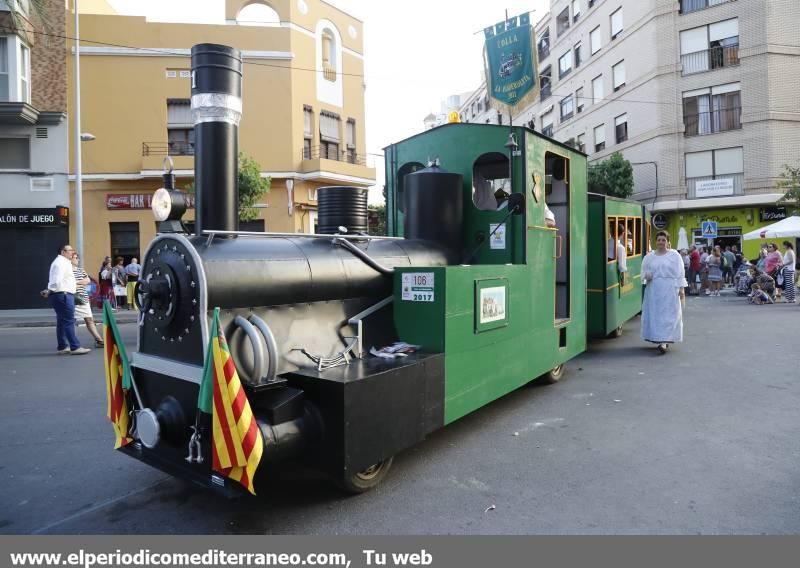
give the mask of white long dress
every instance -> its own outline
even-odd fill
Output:
[[[670,249],[663,255],[659,255],[654,251],[645,256],[642,265],[642,274],[646,282],[642,312],[641,336],[644,340],[656,343],[682,342],[682,314],[680,298],[680,290],[687,286],[684,271],[684,265],[680,255],[677,251]]]

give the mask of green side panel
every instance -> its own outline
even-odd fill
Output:
[[[393,306],[395,326],[400,340],[416,345],[420,345],[427,351],[440,353],[445,351],[445,325],[446,303],[445,290],[447,286],[447,271],[446,267],[424,268],[408,268],[404,267],[395,269],[394,280],[394,299]],[[434,274],[434,296],[433,301],[403,301],[403,274],[429,274]]]

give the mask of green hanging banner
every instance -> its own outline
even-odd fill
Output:
[[[539,79],[536,68],[535,53],[532,47],[532,28],[525,18],[519,18],[522,25],[516,26],[516,17],[513,21],[503,22],[502,26],[506,31],[500,31],[501,24],[497,25],[495,34],[489,35],[489,28],[486,29],[485,54],[487,85],[490,96],[502,105],[513,108],[522,103],[529,103],[539,90]]]

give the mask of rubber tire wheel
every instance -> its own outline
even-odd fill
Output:
[[[544,374],[542,378],[545,384],[554,384],[558,382],[563,378],[564,372],[564,366],[565,365],[561,364]]]
[[[621,337],[623,333],[623,329],[621,325],[613,331],[607,336],[610,338],[617,338]]]
[[[360,494],[369,491],[381,483],[388,473],[391,468],[394,457],[390,457],[369,467],[365,470],[351,475],[350,476],[340,480],[338,484],[343,491],[352,494]]]

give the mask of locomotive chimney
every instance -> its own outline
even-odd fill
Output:
[[[192,76],[191,95],[191,106],[194,125],[195,145],[196,234],[200,235],[205,230],[238,231],[238,127],[242,110],[242,61],[240,51],[231,47],[213,44],[199,44],[192,47],[191,54]]]

